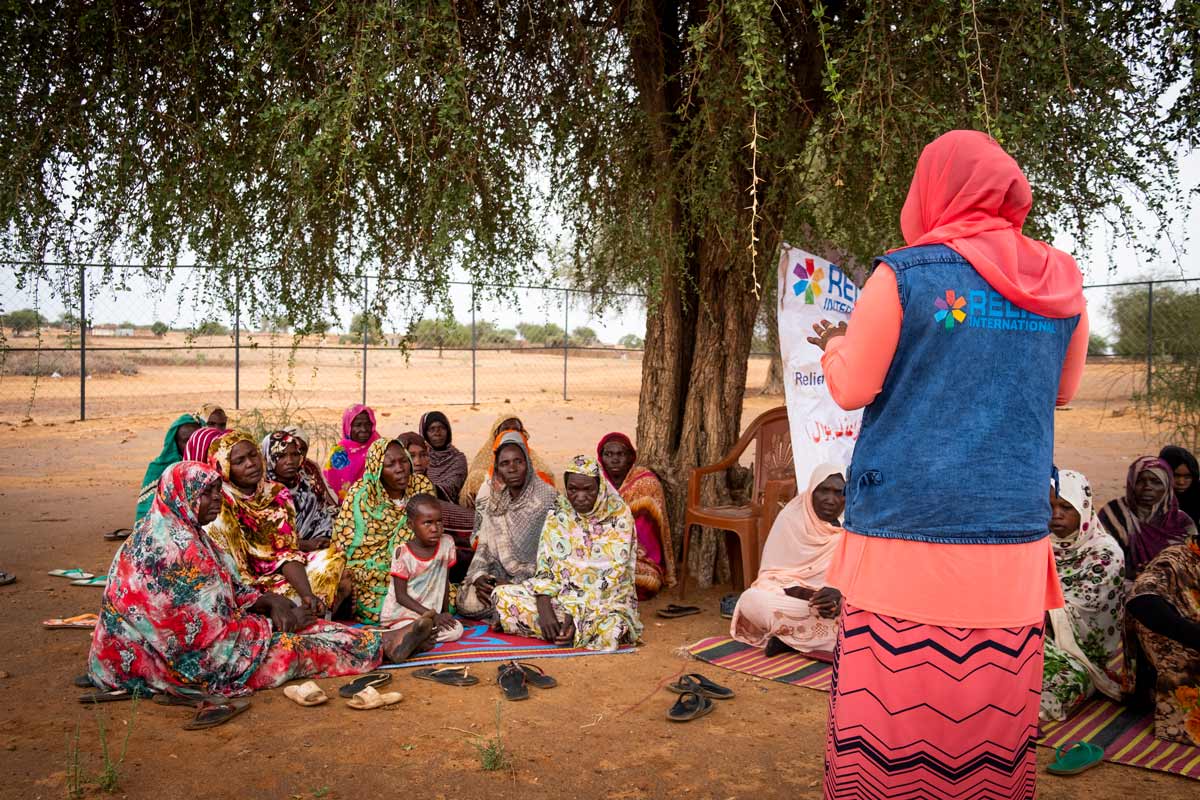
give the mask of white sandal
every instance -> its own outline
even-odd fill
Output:
[[[349,707],[358,710],[369,710],[395,704],[403,700],[403,695],[399,692],[380,693],[372,686],[361,690],[346,702]]]
[[[320,686],[313,681],[309,681],[303,684],[287,686],[284,690],[285,696],[302,706],[308,707],[320,705],[330,700]]]

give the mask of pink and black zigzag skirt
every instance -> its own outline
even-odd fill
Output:
[[[1043,627],[1038,625],[1009,629],[956,629],[910,622],[844,606],[835,654],[825,761],[824,791],[826,799],[991,800],[1034,797],[1036,776],[1035,746],[1043,665]]]

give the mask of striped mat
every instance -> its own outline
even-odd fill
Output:
[[[555,646],[540,639],[533,639],[491,631],[487,624],[464,624],[464,636],[457,641],[439,644],[432,650],[416,655],[401,663],[382,665],[382,669],[397,669],[442,664],[465,663],[546,658],[604,655],[612,653]],[[635,647],[627,646],[619,649],[615,653],[630,653],[635,651]]]
[[[1062,744],[1080,740],[1095,743],[1105,749],[1107,762],[1165,772],[1200,780],[1200,748],[1162,741],[1154,737],[1152,712],[1134,712],[1105,698],[1089,700],[1065,722],[1043,724],[1038,745],[1055,748]],[[727,637],[712,637],[696,642],[687,649],[700,660],[717,666],[757,677],[822,691],[829,691],[832,675],[832,666],[797,654],[786,654],[767,659],[762,649],[740,643]]]

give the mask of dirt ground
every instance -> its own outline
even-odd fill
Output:
[[[666,622],[652,613],[674,595],[644,605],[645,643],[635,654],[542,661],[561,685],[521,703],[500,703],[493,665],[475,666],[482,684],[464,689],[436,686],[398,671],[392,686],[406,696],[394,710],[355,713],[337,700],[312,710],[295,706],[277,690],[255,695],[250,711],[223,727],[191,734],[180,729],[190,712],[146,703],[81,707],[70,679],[83,671],[89,640],[86,631],[43,631],[40,620],[96,610],[100,590],[74,587],[45,573],[52,568],[77,566],[102,574],[116,549],[100,533],[130,523],[137,486],[171,416],[206,399],[203,368],[171,372],[165,367],[135,377],[92,380],[108,417],[82,423],[61,421],[70,413],[70,393],[64,390],[32,423],[20,424],[22,384],[9,377],[0,386],[0,567],[20,577],[0,594],[0,797],[65,798],[75,731],[83,771],[91,777],[101,771],[101,723],[115,758],[128,732],[128,749],[115,795],[133,798],[366,798],[390,794],[434,798],[674,797],[725,798],[820,797],[826,694],[751,678],[689,660],[681,649],[693,641],[728,630],[715,611],[722,586],[693,593],[706,610],[702,615]],[[602,433],[636,427],[636,378],[594,374],[599,390],[565,404],[546,391],[449,411],[459,446],[471,455],[496,414],[517,411],[533,433],[533,444],[555,465],[577,452],[591,452]],[[1113,404],[1085,400],[1058,415],[1058,464],[1085,470],[1101,500],[1113,496],[1131,459],[1160,445],[1133,413],[1112,417]],[[1196,798],[1200,785],[1187,779],[1107,764],[1073,779],[1042,776],[1043,798]],[[660,687],[681,671],[700,671],[737,690],[738,696],[695,723],[676,725],[663,718],[674,697]],[[414,398],[439,392],[381,384],[375,396],[396,398],[376,405],[386,434],[411,429],[426,406]],[[483,771],[472,740],[495,735],[497,714],[511,769]],[[338,388],[354,400],[352,372],[340,387],[326,381],[314,417],[330,425],[338,419],[337,402],[325,396]],[[748,396],[745,421],[779,400]],[[1097,393],[1112,376],[1090,375]],[[346,679],[321,681],[330,693]],[[1048,764],[1050,752],[1039,747],[1039,764]],[[105,796],[93,783],[87,796]]]

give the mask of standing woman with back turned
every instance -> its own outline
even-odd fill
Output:
[[[859,797],[864,785],[880,796],[1032,798],[1035,792],[1037,735],[1045,612],[1063,605],[1048,532],[1054,408],[1071,400],[1081,377],[1088,336],[1081,274],[1070,256],[1020,233],[1033,201],[1030,185],[1014,160],[989,135],[973,131],[951,131],[925,147],[899,220],[907,246],[878,259],[847,327],[821,322],[811,342],[824,349],[823,370],[834,400],[845,409],[866,407],[846,486],[845,530],[826,579],[844,593],[830,703],[824,788],[826,798]]]

